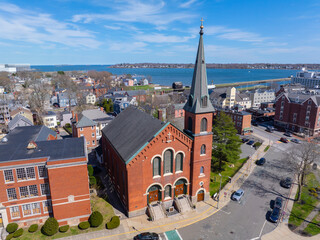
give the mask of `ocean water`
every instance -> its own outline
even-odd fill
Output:
[[[109,68],[109,65],[42,65],[40,66],[31,66],[32,69],[45,72],[58,71],[88,71],[92,70],[101,71],[108,71],[115,75],[128,74],[143,76],[152,76],[152,83],[171,86],[173,82],[180,81],[185,85],[190,86],[191,84],[193,73],[193,69],[179,68],[133,68]],[[273,79],[290,77],[291,75],[295,75],[298,70],[289,70],[267,69],[207,69],[207,75],[208,83],[218,84],[238,82],[245,82],[249,81]]]

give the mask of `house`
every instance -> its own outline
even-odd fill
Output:
[[[17,127],[29,126],[33,126],[33,124],[30,120],[23,116],[19,114],[17,114],[8,124],[8,129],[10,133],[13,130]]]
[[[235,100],[236,104],[237,104],[241,106],[245,109],[251,108],[252,103],[251,102],[250,97],[245,93],[236,93],[236,97]]]
[[[139,84],[144,86],[149,84],[149,81],[145,78],[141,79],[140,79],[139,83],[141,83]]]
[[[0,98],[0,124],[4,124],[7,125],[11,118],[10,114],[9,113],[9,109],[8,104],[6,104],[3,100],[2,102]]]
[[[21,227],[25,227],[35,223],[39,224],[43,224],[47,218],[54,216],[60,225],[76,225],[81,221],[87,221],[91,213],[90,198],[87,168],[87,156],[84,142],[84,138],[73,138],[56,140],[56,133],[44,126],[29,126],[25,127],[18,127],[8,134],[0,142],[0,219],[5,229],[8,223],[16,222]]]
[[[108,86],[105,84],[96,84],[98,85],[94,85],[94,92],[93,92],[96,96],[97,97],[103,96],[103,95],[108,93]]]
[[[92,104],[93,106],[96,102],[96,97],[93,93],[89,93],[85,96],[86,99],[86,103],[88,104]]]
[[[298,134],[302,136],[318,136],[320,133],[320,96],[303,93],[289,92],[287,93],[283,92],[277,97],[275,105],[276,106],[275,110],[274,123],[275,125],[287,130]]]
[[[72,127],[72,136],[75,138],[79,138],[84,137],[85,139],[86,147],[89,148],[93,148],[97,146],[97,127],[96,129],[97,124],[92,120],[88,118],[82,114],[79,114],[72,112],[72,121],[71,119]]]
[[[259,108],[261,103],[266,102],[271,102],[275,100],[275,92],[272,90],[265,90],[257,89],[252,92],[249,93],[250,98],[252,103],[252,107]]]
[[[252,132],[251,123],[252,117],[251,113],[250,113],[246,111],[241,111],[230,109],[217,109],[217,114],[218,114],[222,111],[227,115],[231,117],[231,118],[234,123],[235,127],[240,135],[250,135]]]
[[[64,111],[60,113],[60,126],[64,127],[67,123],[71,124],[71,120],[72,116],[71,112],[67,111]]]
[[[130,105],[137,106],[138,104],[136,100],[132,97],[127,96],[122,98],[120,99],[122,100],[115,100],[114,102],[113,109],[114,107],[114,111],[117,115],[118,114],[128,107]]]
[[[75,106],[77,101],[76,102],[76,97],[74,93],[74,96],[71,95],[69,100],[69,93],[65,92],[63,92],[58,94],[57,95],[57,100],[60,107],[63,108],[69,106],[69,105],[74,106]]]
[[[127,86],[134,86],[134,80],[132,79],[126,79],[124,80],[123,81],[124,85]]]
[[[42,120],[44,125],[50,128],[54,128],[58,126],[57,123],[57,117],[56,113],[52,111],[49,111],[42,116]]]
[[[164,211],[171,209],[183,203],[185,208],[178,210],[181,212],[191,210],[191,202],[195,204],[200,201],[209,198],[209,191],[212,148],[212,134],[211,127],[214,108],[209,100],[207,85],[206,67],[203,48],[203,31],[201,27],[199,45],[192,83],[191,93],[185,106],[184,131],[177,128],[169,122],[165,123],[155,118],[133,106],[129,106],[124,110],[107,126],[102,130],[102,144],[103,158],[110,181],[125,209],[129,217],[145,214],[147,210],[150,217],[156,220],[165,215]],[[156,210],[161,215],[153,215]]]
[[[96,138],[98,141],[101,137],[102,133],[101,134],[102,129],[110,123],[114,118],[113,116],[106,114],[103,108],[101,107],[97,109],[84,110],[82,113],[82,115],[88,118],[96,123]]]
[[[146,97],[147,95],[145,90],[133,90],[129,91],[129,90],[125,92],[125,95],[128,96],[135,98],[136,101],[139,102],[144,102],[146,101]]]
[[[234,87],[229,87],[227,88],[218,88],[214,89],[212,93],[210,95],[210,100],[213,106],[217,108],[231,108],[235,105],[236,101],[236,88]]]

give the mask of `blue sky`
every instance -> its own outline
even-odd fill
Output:
[[[252,63],[259,62],[282,63],[320,63],[320,0],[314,0],[152,0],[44,0],[40,1],[28,0],[20,0],[4,1],[0,0],[0,63],[62,64],[103,64],[147,62],[194,63],[198,43],[200,19],[204,18],[204,34],[206,63]]]

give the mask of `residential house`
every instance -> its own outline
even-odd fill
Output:
[[[227,87],[229,88],[216,88],[210,95],[210,100],[213,106],[217,108],[231,108],[235,105],[236,99],[236,88],[232,87]]]
[[[71,112],[67,111],[64,111],[60,113],[60,126],[64,127],[67,123],[71,124],[71,120],[72,116]]]
[[[245,109],[251,108],[252,103],[249,96],[245,93],[236,93],[236,97],[235,100],[236,104],[240,105],[241,106]]]
[[[84,138],[73,138],[56,140],[56,133],[44,126],[28,126],[24,127],[18,127],[4,137],[0,143],[0,222],[4,228],[10,223],[16,222],[20,227],[25,227],[35,223],[39,224],[43,224],[47,218],[54,216],[60,225],[76,225],[80,222],[87,221],[91,213],[90,197],[89,188],[87,166],[87,154],[84,142]]]
[[[140,79],[139,83],[141,83],[139,84],[144,86],[149,84],[149,81],[145,78],[141,79]]]
[[[75,93],[74,96],[71,95],[69,100],[69,93],[65,92],[64,92],[57,94],[57,99],[58,103],[61,108],[64,108],[69,106],[70,103],[71,106],[75,106],[77,103]]]
[[[86,100],[86,103],[89,104],[94,105],[96,102],[96,97],[93,93],[89,93],[85,96]]]
[[[252,102],[252,107],[259,108],[261,103],[266,102],[271,102],[275,100],[275,92],[272,90],[267,90],[257,89],[253,91],[248,93]]]
[[[10,112],[11,119],[13,119],[16,115],[20,115],[25,117],[26,118],[30,121],[33,122],[33,118],[31,110],[27,108],[23,107],[18,107],[14,109]]]
[[[118,114],[128,107],[130,105],[138,106],[136,105],[138,105],[136,100],[132,97],[127,96],[122,98],[120,99],[122,100],[115,100],[114,103],[113,108],[114,106],[114,111],[117,115]]]
[[[9,109],[8,105],[4,102],[1,101],[1,98],[0,100],[0,124],[4,124],[6,125],[10,121],[11,117],[9,113]]]
[[[125,95],[128,96],[135,98],[136,101],[139,102],[144,102],[146,101],[146,97],[147,95],[145,90],[133,90],[129,91],[129,90],[125,92]]]
[[[45,113],[42,117],[43,124],[49,128],[53,128],[58,126],[57,121],[57,117],[56,113],[52,111],[49,111]]]
[[[96,129],[97,124],[92,120],[88,118],[82,114],[74,114],[72,111],[72,121],[71,119],[72,125],[72,136],[76,138],[84,137],[85,139],[86,147],[89,148],[93,148],[97,146],[97,127]]]
[[[222,110],[226,115],[230,116],[238,132],[238,134],[245,135],[250,135],[252,132],[251,123],[252,117],[251,113],[250,113],[246,111],[241,111],[230,109],[217,109],[217,114],[221,114],[220,113]]]
[[[9,132],[13,131],[16,127],[31,126],[33,126],[33,124],[30,120],[23,116],[19,114],[17,114],[8,124],[8,128]]]

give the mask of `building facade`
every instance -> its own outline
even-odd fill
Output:
[[[271,102],[275,100],[275,92],[272,90],[264,90],[258,89],[254,91],[250,93],[249,93],[252,104],[252,107],[259,108],[261,103],[266,102]]]
[[[320,85],[320,72],[310,71],[309,71],[304,68],[301,68],[303,69],[299,72],[297,72],[296,76],[292,76],[291,79],[291,83],[296,84],[298,83],[303,85],[309,88],[319,87]]]
[[[85,139],[86,144],[87,148],[93,148],[97,146],[98,145],[97,140],[97,124],[93,121],[82,114],[74,114],[72,111],[72,121],[71,119],[72,127],[72,136],[76,138],[84,137]]]
[[[15,129],[5,137],[6,140],[0,142],[0,152],[2,153],[0,157],[0,214],[4,229],[8,223],[15,222],[21,227],[28,226],[34,223],[43,223],[49,217],[55,217],[58,221],[60,225],[70,224],[75,225],[82,221],[86,221],[91,213],[87,166],[87,160],[86,151],[84,145],[84,139],[68,139],[56,140],[55,132],[43,126],[34,126],[30,127],[23,127]]]
[[[206,66],[204,58],[203,41],[203,31],[201,26],[199,45],[190,94],[187,102],[184,107],[185,115],[184,124],[184,132],[170,123],[165,123],[130,105],[114,119],[108,126],[103,129],[102,143],[103,159],[109,178],[126,210],[129,217],[144,214],[152,208],[160,205],[160,211],[179,205],[183,198],[187,203],[201,201],[209,197],[209,191],[212,148],[212,121],[214,108],[209,100],[207,85]]]
[[[245,135],[250,135],[252,132],[251,123],[252,117],[251,113],[245,111],[229,110],[217,110],[217,114],[222,111],[227,115],[230,116],[238,132],[238,134]]]

